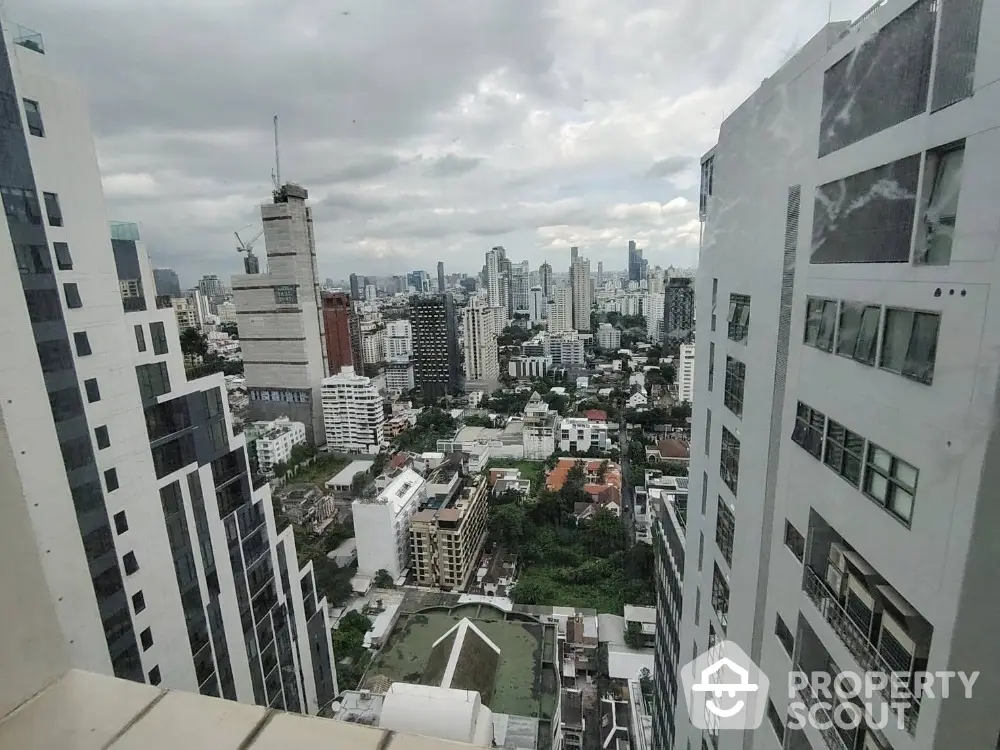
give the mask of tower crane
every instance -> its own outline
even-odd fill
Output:
[[[244,261],[245,269],[247,274],[259,274],[259,260],[253,252],[253,248],[255,244],[264,233],[263,227],[250,239],[245,241],[240,237],[239,232],[234,232],[238,244],[237,251],[246,254]]]

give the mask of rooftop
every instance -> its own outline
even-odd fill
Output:
[[[656,447],[662,458],[667,459],[682,459],[687,460],[690,456],[690,450],[689,445],[679,440],[671,438],[667,438],[657,442]]]
[[[598,409],[591,409],[584,412],[582,416],[586,417],[589,421],[602,422],[606,422],[608,418],[606,411]]]
[[[432,663],[438,656],[434,651],[434,645],[466,618],[502,653],[493,680],[492,694],[486,703],[493,712],[540,718],[539,736],[549,735],[558,694],[558,682],[553,668],[556,639],[556,626],[540,623],[534,618],[504,611],[486,604],[469,604],[449,607],[435,607],[401,615],[386,644],[374,657],[364,677],[362,687],[371,689],[380,684],[404,681],[423,683],[434,682],[439,669]]]
[[[280,495],[281,502],[301,504],[314,500],[321,495],[320,491],[313,485],[309,484],[295,484],[287,487]]]
[[[331,487],[335,485],[342,485],[340,486],[350,485],[356,475],[369,470],[375,461],[371,460],[355,460],[325,483],[327,487]]]
[[[354,503],[371,504],[392,504],[394,513],[398,514],[410,501],[426,482],[418,473],[410,469],[404,469],[396,476],[385,489],[372,499],[359,499]]]

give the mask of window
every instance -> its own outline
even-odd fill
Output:
[[[137,346],[137,350],[140,352],[146,352],[146,344],[143,326],[140,324],[134,325],[134,330]]]
[[[50,274],[52,270],[44,245],[15,244],[14,249],[20,275],[27,275]]]
[[[708,389],[710,393],[713,389],[714,385],[714,373],[715,351],[715,343],[710,341],[709,348],[709,358],[708,381]]]
[[[56,258],[58,270],[72,270],[73,266],[72,259],[67,242],[53,242],[53,248]]]
[[[142,400],[148,400],[170,392],[170,385],[167,365],[163,362],[136,366],[136,372]]]
[[[114,521],[117,534],[125,533],[128,529],[128,525],[125,511],[120,511],[114,515]]]
[[[37,349],[40,363],[44,373],[51,373],[71,368],[73,364],[73,357],[67,340],[61,338],[50,341],[38,342]]]
[[[63,226],[63,219],[59,202],[58,195],[54,193],[44,192],[43,196],[45,204],[48,221],[50,226],[60,227]]]
[[[744,391],[745,369],[745,364],[735,358],[727,356],[724,401],[724,405],[737,416],[742,416],[742,411]]]
[[[775,630],[775,635],[790,658],[793,654],[794,648],[794,637],[790,630],[780,615],[776,613]]]
[[[149,649],[153,644],[153,640],[151,632],[151,628],[147,627],[140,634],[140,640],[142,647],[144,651]]]
[[[74,386],[49,392],[50,407],[56,423],[79,416],[83,413],[83,407],[78,386]]]
[[[67,283],[63,285],[67,308],[76,309],[82,307],[82,301],[79,292],[78,285],[75,283]]]
[[[837,314],[837,301],[829,300],[810,298],[807,303],[804,343],[828,352],[832,351]]]
[[[838,330],[836,352],[839,355],[852,358],[864,364],[871,365],[875,364],[878,329],[881,310],[879,306],[866,305],[862,303],[845,301],[841,303],[841,307]]]
[[[74,332],[74,341],[78,357],[87,356],[93,354],[89,342],[88,334],[85,332]]]
[[[126,575],[131,575],[135,573],[140,569],[134,552],[130,551],[125,554],[122,560]]]
[[[703,532],[699,532],[698,562],[698,571],[701,572],[703,564],[704,548],[704,536]]]
[[[730,591],[728,583],[724,575],[718,565],[714,565],[712,592],[712,605],[719,619],[721,625],[725,628],[728,626],[728,611],[730,596]]]
[[[720,467],[720,475],[733,494],[737,494],[739,467],[740,441],[724,426],[722,432]]]
[[[747,338],[750,310],[750,298],[748,295],[736,294],[730,294],[730,305],[727,319],[728,323],[728,339],[735,341],[743,341]]]
[[[951,250],[956,222],[964,156],[964,142],[960,147],[947,150],[928,151],[926,155],[924,183],[926,199],[924,203],[922,225],[917,235],[916,262],[931,265],[949,265],[951,258]]]
[[[24,290],[25,297],[31,323],[38,323],[54,321],[62,319],[62,309],[58,294],[55,290],[48,289]]]
[[[857,488],[860,483],[865,441],[863,437],[847,429],[842,425],[830,419],[828,425],[824,462],[853,485]]]
[[[786,518],[784,533],[784,543],[800,562],[804,561],[805,541],[803,536]]]
[[[119,488],[119,481],[117,476],[117,472],[115,468],[111,468],[104,472],[104,477],[107,490],[109,493]]]
[[[701,602],[700,587],[696,587],[696,595],[694,617],[694,623],[696,626],[700,626],[700,614]]]
[[[703,472],[701,507],[701,514],[704,518],[707,512],[707,501],[708,479],[707,472]]]
[[[132,597],[132,602],[134,611],[137,615],[144,610],[146,606],[143,592],[138,590]]]
[[[716,530],[716,541],[718,546],[729,566],[732,567],[733,546],[735,531],[735,516],[732,508],[724,501],[722,497],[719,497]]]
[[[86,391],[88,403],[93,403],[100,400],[100,395],[98,383],[95,378],[84,380],[85,391]]]
[[[923,383],[928,384],[932,383],[940,321],[939,313],[887,308],[884,322],[882,354],[879,367]]]
[[[718,293],[718,278],[713,278],[712,289],[711,327],[711,331],[716,331],[717,323],[717,318],[716,314]]]
[[[0,195],[3,201],[5,213],[10,223],[27,224],[41,224],[41,213],[37,195],[33,190],[13,187],[0,187]]]
[[[274,297],[275,303],[280,305],[297,304],[297,289],[295,285],[279,285],[274,287]]]
[[[704,446],[705,455],[708,456],[710,452],[710,448],[712,429],[712,414],[711,409],[706,409],[706,422]]]
[[[88,561],[95,561],[114,549],[114,541],[108,526],[102,525],[83,536],[82,540],[86,556]]]
[[[29,134],[38,137],[44,137],[44,128],[40,111],[39,103],[33,100],[23,99],[24,106]]]
[[[105,449],[110,446],[109,432],[107,426],[103,425],[95,428],[95,437],[98,449]]]
[[[792,435],[792,440],[802,447],[816,458],[820,459],[822,455],[822,449],[825,430],[826,419],[825,415],[798,401],[795,426]]]
[[[767,713],[768,719],[777,737],[782,744],[784,740],[785,725],[780,715],[772,702],[768,699],[767,706]]]
[[[152,322],[150,325],[150,333],[154,354],[161,355],[168,353],[168,348],[164,325],[162,322]]]
[[[908,525],[912,519],[914,500],[919,470],[873,443],[869,443],[865,471],[864,493],[871,499],[883,506],[898,518]]]
[[[708,198],[713,195],[714,181],[714,156],[706,159],[701,165],[700,196],[700,203],[699,205],[700,217],[703,221],[707,215]]]
[[[154,666],[152,670],[149,672],[148,677],[149,684],[154,686],[159,685],[161,681],[161,677],[160,670],[158,666]]]

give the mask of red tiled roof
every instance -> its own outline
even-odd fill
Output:
[[[607,421],[608,417],[606,412],[604,410],[596,409],[592,409],[584,411],[584,415],[589,421],[600,422]]]
[[[690,450],[688,445],[676,439],[668,438],[657,442],[657,449],[663,459],[688,459],[690,456]]]

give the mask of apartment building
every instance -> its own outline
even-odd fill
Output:
[[[321,300],[324,332],[329,374],[334,375],[339,373],[344,366],[354,366],[351,328],[351,320],[352,314],[350,297],[345,292],[322,292]]]
[[[193,329],[200,330],[200,320],[197,310],[189,298],[183,297],[171,298],[171,303],[175,313],[177,325],[180,330],[189,329]]]
[[[997,402],[1000,307],[991,287],[998,280],[995,186],[1000,157],[1000,108],[993,97],[1000,71],[994,40],[1000,32],[1000,2],[887,0],[854,23],[828,24],[722,124],[718,144],[702,160],[703,241],[698,271],[698,346],[708,354],[696,363],[690,497],[700,499],[700,512],[688,513],[680,662],[726,637],[737,642],[778,686],[789,672],[898,672],[916,695],[892,702],[879,690],[872,697],[874,717],[886,712],[885,726],[787,728],[788,691],[771,689],[766,722],[752,735],[696,730],[679,700],[674,747],[869,749],[995,747],[999,728],[994,697],[1000,684],[1000,651],[990,625],[1000,614],[994,583],[1000,552],[996,542]],[[980,672],[972,695],[921,692],[914,675],[925,670]],[[795,698],[816,707],[817,695],[805,688]]]
[[[550,335],[549,342],[553,366],[558,367],[582,367],[585,363],[584,341],[580,335],[574,331]]]
[[[4,507],[26,522],[16,540],[24,565],[6,568],[19,581],[33,559],[40,562],[44,581],[30,596],[44,592],[56,617],[48,631],[71,667],[158,686],[291,710],[314,712],[337,693],[325,600],[317,598],[311,565],[299,570],[291,529],[276,533],[268,488],[251,485],[244,436],[234,432],[221,374],[190,381],[186,378],[173,307],[155,296],[154,274],[136,224],[108,224],[86,98],[77,84],[50,68],[42,36],[14,26],[4,30],[0,54],[0,100],[9,104],[0,169],[6,271],[0,273],[5,324],[0,335],[5,356],[1,365]],[[22,598],[15,596],[10,611],[22,614]],[[137,280],[123,297],[121,280]]]
[[[695,292],[694,279],[687,277],[675,277],[669,279],[664,291],[662,312],[663,318],[661,330],[664,344],[670,351],[674,351],[679,344],[691,340],[695,326]]]
[[[572,417],[562,419],[559,426],[559,438],[558,447],[561,452],[586,452],[591,449],[604,452],[610,449],[610,443],[608,435],[608,426],[606,422],[594,422],[585,417]]]
[[[412,360],[413,354],[413,338],[412,327],[409,320],[401,319],[388,322],[386,326],[386,357],[388,362],[408,362]]]
[[[275,464],[289,462],[294,446],[306,442],[305,424],[290,421],[286,416],[269,422],[256,422],[247,428],[248,439],[252,444],[257,459],[259,471],[265,475],[270,475]]]
[[[358,499],[353,501],[352,508],[358,559],[358,570],[361,575],[373,576],[380,570],[385,569],[396,579],[410,566],[410,519],[427,500],[428,494],[427,482],[417,473],[411,469],[401,469],[390,480],[387,486],[372,499]]]
[[[425,399],[439,399],[447,395],[459,393],[461,387],[460,356],[454,302],[450,292],[437,295],[411,298],[410,309],[415,367],[414,374],[416,386],[420,388]]]
[[[435,586],[444,590],[465,590],[474,576],[487,534],[487,522],[489,499],[489,483],[486,476],[478,476],[473,482],[462,488],[460,492],[438,509],[425,509],[413,515],[410,520],[410,555],[415,578],[419,585]]]
[[[581,332],[590,332],[590,317],[594,294],[590,274],[590,261],[582,258],[574,258],[570,270],[570,284],[572,296],[572,329]]]
[[[500,372],[497,339],[494,319],[495,309],[486,306],[481,300],[473,300],[464,312],[464,336],[466,388],[470,390],[495,390],[498,385]]]
[[[602,323],[598,326],[597,337],[597,343],[599,348],[605,351],[617,351],[621,346],[621,332],[610,323]]]
[[[695,378],[695,344],[681,344],[677,358],[676,379],[678,398],[680,402],[692,402],[694,398]]]
[[[574,330],[573,317],[573,290],[567,284],[563,283],[553,288],[553,296],[548,306],[547,317],[547,330],[552,333],[570,331]]]
[[[322,380],[322,403],[326,442],[329,450],[350,453],[377,453],[385,442],[384,427],[385,418],[384,401],[372,379],[355,373],[353,367],[343,367],[340,373]]]
[[[543,377],[551,368],[553,363],[551,356],[513,356],[508,361],[508,375],[513,378],[521,380],[525,380]]]

